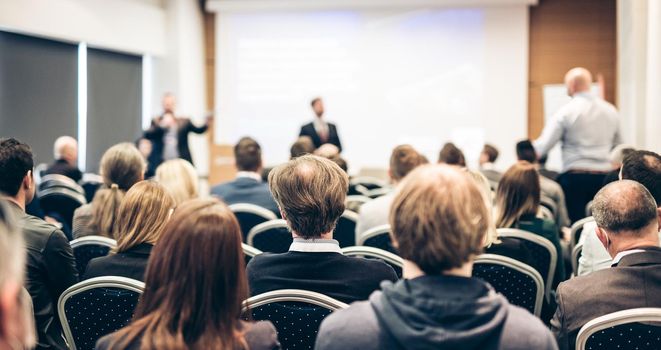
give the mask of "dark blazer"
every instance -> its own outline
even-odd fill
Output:
[[[316,149],[322,145],[322,142],[314,127],[313,121],[302,126],[300,131],[299,136],[307,136],[311,138]],[[331,123],[327,123],[328,127],[328,141],[326,142],[337,146],[340,152],[342,151],[342,148],[339,136],[335,125]]]
[[[164,141],[163,139],[167,130],[166,128],[162,128],[157,124],[157,120],[152,120],[150,128],[145,131],[143,137],[152,141],[152,151],[148,158],[149,167],[148,171],[154,171],[163,161]],[[208,128],[208,123],[200,127],[195,126],[188,118],[177,118],[178,129],[177,136],[177,142],[179,157],[192,163],[192,159],[189,148],[188,141],[188,134],[191,132],[199,134],[206,132]]]
[[[66,343],[61,336],[62,329],[57,312],[57,303],[60,295],[68,288],[78,282],[78,274],[72,250],[64,234],[54,226],[36,217],[27,214],[16,204],[9,202],[15,217],[19,218],[27,251],[25,287],[29,293],[32,299],[38,341],[37,349],[67,349]]]
[[[246,177],[239,177],[232,181],[220,184],[211,188],[211,194],[217,196],[229,205],[230,204],[245,203],[254,204],[272,211],[279,216],[279,210],[274,200],[266,182],[259,182],[254,179]]]
[[[58,174],[66,176],[70,178],[76,182],[80,181],[82,178],[82,172],[76,167],[71,165],[66,161],[62,159],[57,160],[44,171],[44,175],[54,174]]]
[[[277,338],[277,332],[273,325],[270,321],[262,321],[253,323],[241,322],[241,323],[246,329],[244,335],[249,350],[267,350],[280,349],[280,345]],[[95,347],[96,350],[110,350],[110,345],[116,340],[117,332],[105,336],[98,340]],[[131,342],[124,350],[140,350],[140,340]]]
[[[89,279],[94,277],[109,276],[117,276],[129,278],[144,282],[146,268],[153,245],[147,243],[143,243],[124,251],[118,253],[92,259],[88,264],[82,279],[83,280]]]
[[[646,247],[644,252],[636,253],[624,256],[616,266],[574,278],[560,284],[556,292],[557,309],[551,323],[551,328],[555,335],[561,349],[574,349],[577,334],[581,327],[594,318],[625,309],[647,307],[661,307],[661,247]]]
[[[345,303],[367,299],[372,292],[378,289],[382,280],[397,281],[397,276],[393,268],[381,261],[346,256],[333,252],[303,252],[292,251],[279,254],[264,253],[252,258],[247,266],[247,272],[250,292],[253,296],[270,291],[282,289],[302,289],[316,292],[329,296]]]

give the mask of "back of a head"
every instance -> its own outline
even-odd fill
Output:
[[[618,166],[616,167],[621,167],[624,158],[636,150],[633,146],[624,144],[620,144],[615,147],[611,150],[610,157],[611,164]]]
[[[309,136],[300,136],[296,141],[290,148],[290,159],[292,159],[304,155],[308,154],[312,154],[315,150],[314,144],[312,140]]]
[[[461,267],[472,260],[474,256],[482,252],[483,241],[488,225],[487,209],[476,183],[465,171],[445,165],[425,165],[413,170],[402,182],[391,207],[390,216],[393,237],[396,242],[400,255],[405,259],[411,261],[427,274],[440,274],[445,271]]]
[[[656,223],[658,219],[657,203],[647,189],[641,184],[635,181],[630,180],[614,181],[601,189],[594,198],[592,206],[592,213],[597,226],[613,234],[632,234],[638,236],[649,234],[658,240],[658,223],[655,228],[646,230],[652,223]]]
[[[118,220],[116,236],[117,242],[117,252],[123,252],[136,246],[143,243],[155,244],[159,238],[168,220],[171,210],[176,206],[175,201],[163,185],[152,181],[143,181],[132,186],[123,199],[118,211],[118,217],[123,219]]]
[[[535,215],[539,207],[541,193],[539,175],[534,165],[524,161],[520,161],[508,169],[503,175],[499,183],[496,195],[496,226],[500,228],[506,228],[510,227],[523,215],[530,214]]]
[[[592,76],[590,72],[586,69],[582,67],[576,67],[569,70],[566,74],[564,79],[568,92],[570,96],[576,93],[580,92],[589,91],[592,83]]]
[[[262,154],[260,145],[253,139],[249,137],[242,137],[234,148],[234,153],[236,166],[239,171],[248,171],[257,172],[262,166]]]
[[[517,159],[520,161],[525,161],[533,164],[537,162],[538,158],[535,150],[530,140],[524,140],[517,143],[516,146]]]
[[[55,160],[64,159],[68,161],[77,158],[77,140],[70,136],[61,136],[56,139],[53,147],[54,157]]]
[[[647,151],[633,151],[624,158],[621,171],[622,179],[627,179],[637,181],[648,189],[654,198],[657,204],[661,203],[661,156],[655,152]]]
[[[152,251],[146,273],[145,290],[136,311],[135,320],[129,327],[123,329],[112,349],[122,349],[137,337],[142,339],[142,349],[203,349],[212,348],[235,349],[243,342],[242,335],[238,330],[242,301],[248,297],[247,280],[245,276],[240,227],[236,218],[227,205],[216,199],[194,199],[186,202],[176,209],[157,244]]]
[[[155,180],[163,185],[170,193],[174,199],[177,205],[187,200],[198,197],[198,192],[199,184],[197,172],[192,164],[186,160],[182,159],[173,159],[165,162],[158,166],[155,172]]]
[[[494,146],[489,144],[485,144],[483,147],[482,152],[485,155],[488,162],[493,163],[496,161],[499,155],[499,151]]]
[[[415,168],[425,163],[424,159],[411,145],[398,145],[392,152],[390,159],[390,172],[391,176],[394,181],[399,181],[402,179]]]
[[[307,238],[318,237],[333,230],[337,221],[345,209],[345,201],[348,188],[348,176],[339,166],[330,160],[318,156],[306,155],[294,159],[273,169],[269,175],[269,185],[274,198],[293,232],[302,237]]]
[[[339,155],[335,155],[330,158],[329,159],[336,164],[346,173],[348,173],[348,165],[347,161],[338,154]]]
[[[34,165],[32,152],[29,146],[13,138],[0,140],[0,192],[13,197],[17,195],[23,180],[28,171],[32,171]]]
[[[450,142],[444,145],[439,154],[438,163],[442,163],[451,165],[455,165],[465,167],[466,165],[465,158],[463,153],[457,146]]]

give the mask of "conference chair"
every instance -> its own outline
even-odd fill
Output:
[[[526,309],[536,316],[540,317],[544,295],[544,283],[541,275],[533,267],[511,258],[499,255],[491,254],[482,254],[477,257],[474,262],[472,275],[483,280],[488,283],[498,292],[504,295],[511,304],[519,306]]]
[[[84,189],[86,199],[89,204],[93,199],[96,192],[103,184],[103,179],[100,175],[91,173],[84,173],[81,180],[79,182],[80,186]]]
[[[127,325],[131,320],[136,306],[145,286],[143,282],[127,278],[114,276],[106,276],[89,279],[75,284],[62,293],[58,302],[58,312],[66,340],[71,350],[93,350],[98,339]]]
[[[356,257],[371,259],[377,259],[382,261],[390,265],[395,271],[398,277],[402,279],[404,260],[400,257],[387,251],[377,248],[365,246],[352,246],[343,248],[342,247],[342,251],[345,256]]]
[[[547,207],[540,205],[538,209],[538,212],[537,217],[555,222],[556,222],[556,218],[552,211]]]
[[[392,241],[390,237],[390,225],[386,224],[368,230],[357,237],[356,246],[365,246],[377,248],[384,250],[397,255],[398,253],[394,246],[392,245]]]
[[[540,206],[542,206],[549,209],[552,213],[554,217],[554,219],[557,215],[558,211],[556,203],[550,198],[544,195],[543,194],[540,198]]]
[[[521,241],[531,253],[531,266],[537,270],[544,280],[545,294],[547,301],[551,302],[551,289],[558,257],[557,252],[553,244],[547,239],[531,232],[518,229],[506,228],[497,229],[499,237],[509,237],[517,239]]]
[[[358,215],[354,212],[349,210],[345,210],[339,219],[336,225],[335,229],[333,233],[333,238],[339,242],[340,247],[345,247],[354,246],[356,242],[356,233],[355,231],[358,219]]]
[[[366,196],[372,199],[374,199],[390,193],[393,191],[393,188],[389,186],[385,186],[385,187],[376,188],[374,189],[368,190],[363,194]]]
[[[310,291],[291,289],[272,291],[251,297],[244,302],[243,315],[244,319],[261,320],[267,320],[272,322],[278,332],[278,339],[283,349],[313,349],[320,324],[324,318],[334,311],[348,307],[348,305],[325,295]]]
[[[612,313],[593,319],[587,323],[579,330],[576,341],[576,350],[592,349],[597,350],[617,349],[622,350],[658,350],[661,346],[661,308],[638,308],[624,310]]]
[[[593,220],[595,219],[591,216],[584,218],[575,222],[571,227],[570,240],[570,247],[572,250],[579,241],[581,236],[583,232],[583,228],[586,223],[595,221]]]
[[[357,176],[359,177],[354,177],[350,179],[350,186],[353,186],[357,192],[363,195],[368,196],[370,190],[373,190],[389,186],[388,183],[378,178],[367,176]]]
[[[579,259],[580,259],[582,252],[583,247],[583,243],[579,243],[572,249],[571,256],[571,260],[572,266],[573,276],[578,276]]]
[[[263,252],[278,253],[283,253],[288,251],[293,239],[285,220],[281,219],[274,219],[260,224],[251,229],[247,237],[247,244]]]
[[[363,195],[350,195],[346,197],[345,204],[346,209],[353,211],[357,213],[358,213],[363,204],[364,204],[372,200],[371,198]]]
[[[229,205],[230,209],[236,216],[241,228],[243,238],[243,242],[247,242],[247,236],[251,229],[260,224],[268,221],[277,219],[277,216],[272,211],[254,204],[246,203],[238,203]]]
[[[108,255],[111,250],[117,246],[116,240],[101,236],[85,236],[69,242],[72,248],[74,256],[76,260],[76,264],[79,274],[82,275],[85,271],[87,264],[94,258]]]
[[[66,176],[58,174],[50,174],[42,177],[41,182],[38,187],[37,194],[42,211],[46,215],[54,218],[63,224],[63,231],[71,240],[71,231],[73,215],[75,210],[87,202],[83,188],[70,178]]]
[[[593,199],[586,204],[585,213],[586,217],[588,217],[592,216],[592,213]]]
[[[253,257],[262,253],[263,252],[258,249],[253,247],[245,243],[242,243],[242,249],[244,254],[246,266]]]

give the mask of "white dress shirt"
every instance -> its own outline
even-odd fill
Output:
[[[338,241],[333,239],[328,239],[314,238],[306,239],[298,237],[294,238],[292,243],[290,246],[289,251],[306,252],[332,252],[336,253],[343,254]]]
[[[255,180],[259,182],[262,182],[262,179],[261,175],[255,172],[249,171],[238,171],[236,175],[236,178],[250,178]]]

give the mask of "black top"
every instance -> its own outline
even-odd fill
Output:
[[[253,204],[272,211],[279,216],[279,210],[266,182],[260,182],[252,178],[246,177],[239,177],[234,180],[214,186],[211,190],[211,194],[217,196],[229,205],[240,203],[246,203]]]
[[[159,126],[156,121],[153,120],[150,128],[145,131],[143,136],[152,142],[152,150],[148,158],[148,172],[153,172],[163,161],[164,139],[167,129]],[[177,118],[177,124],[178,128],[177,133],[177,145],[179,156],[180,158],[188,161],[192,164],[192,159],[189,148],[188,141],[188,134],[191,132],[199,134],[204,133],[208,128],[208,124],[201,127],[195,126],[189,119],[183,118]]]
[[[12,210],[16,218],[19,218],[27,251],[25,287],[28,291],[32,299],[38,340],[37,349],[68,349],[61,335],[62,329],[57,312],[57,304],[59,296],[68,288],[78,282],[78,274],[72,249],[64,234],[54,226],[36,217],[27,214],[17,205],[10,201]]]
[[[96,277],[105,276],[117,276],[130,278],[144,282],[146,268],[153,245],[146,243],[142,243],[125,251],[102,257],[92,259],[88,264],[82,279],[84,280]]]
[[[247,266],[247,273],[251,294],[255,295],[279,289],[301,289],[320,293],[346,303],[367,299],[372,292],[378,289],[382,280],[396,281],[397,277],[394,269],[382,261],[351,257],[347,257],[339,253],[331,252],[304,252],[290,251],[286,253],[277,254],[265,253],[253,257]]]
[[[520,240],[508,237],[499,237],[500,243],[495,243],[485,249],[485,253],[490,254],[494,254],[503,256],[508,257],[529,265],[534,266],[531,262],[531,257],[530,252],[523,242]]]
[[[54,174],[58,174],[66,176],[70,178],[76,182],[80,181],[82,178],[82,172],[76,167],[70,165],[67,161],[62,159],[58,159],[44,171],[44,175]]]
[[[299,136],[307,136],[311,138],[315,148],[319,148],[323,144],[321,138],[317,133],[312,122],[302,126],[300,131]],[[340,152],[342,151],[342,148],[339,136],[335,125],[331,123],[327,123],[328,127],[328,139],[325,143],[333,144],[333,145],[337,146]]]

